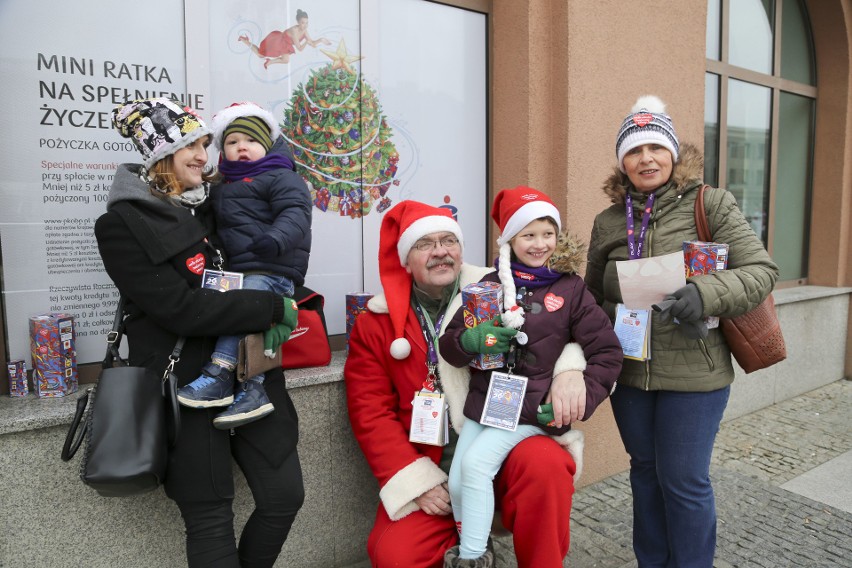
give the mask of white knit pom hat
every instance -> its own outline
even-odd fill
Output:
[[[645,144],[659,144],[670,151],[674,162],[678,161],[679,142],[675,132],[671,118],[665,113],[666,106],[661,99],[653,95],[646,95],[638,98],[631,110],[631,113],[624,118],[616,140],[617,165],[620,171],[624,172],[623,160],[626,154],[632,149]]]

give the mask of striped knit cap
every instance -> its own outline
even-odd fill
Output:
[[[270,112],[251,102],[237,102],[214,114],[212,122],[212,128],[215,142],[220,151],[224,149],[224,140],[227,135],[233,132],[243,132],[262,144],[268,152],[281,134],[279,126]]]
[[[665,112],[666,105],[657,97],[652,95],[646,95],[638,98],[631,111],[623,121],[617,137],[616,144],[617,165],[620,171],[624,172],[623,160],[626,154],[634,148],[647,144],[657,144],[664,147],[670,151],[674,162],[678,160],[679,143],[670,117]]]
[[[225,129],[223,133],[223,142],[231,134],[237,132],[244,133],[263,145],[267,153],[271,149],[273,142],[270,136],[270,132],[269,128],[263,119],[255,116],[247,116],[234,119]]]

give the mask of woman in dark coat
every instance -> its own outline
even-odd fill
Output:
[[[113,123],[121,135],[132,139],[145,159],[143,164],[122,164],[116,171],[105,214],[96,221],[95,232],[105,269],[126,300],[126,327],[130,364],[149,367],[161,374],[179,336],[187,339],[175,371],[182,386],[195,378],[198,369],[208,360],[218,335],[263,331],[274,338],[277,347],[289,334],[283,320],[292,321],[292,302],[271,292],[247,290],[223,292],[201,287],[203,269],[222,264],[213,234],[213,217],[208,205],[207,147],[210,142],[210,131],[193,110],[167,99],[157,98],[129,102],[113,110]],[[180,407],[182,425],[178,443],[170,452],[165,492],[177,504],[185,521],[188,565],[194,567],[273,566],[305,496],[297,451],[298,425],[296,411],[286,391],[281,370],[267,374],[266,389],[277,411],[264,419],[231,432],[214,429],[211,411]],[[238,548],[235,542],[232,506],[234,487],[231,465],[232,456],[244,473],[255,500],[255,509],[243,530]],[[152,113],[165,108],[174,112],[174,122],[166,126],[151,121]]]

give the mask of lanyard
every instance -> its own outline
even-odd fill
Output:
[[[435,324],[433,325],[427,312],[416,302],[415,310],[427,345],[427,377],[423,384],[423,388],[431,392],[441,390],[440,381],[437,372],[437,365],[438,361],[437,352],[437,337],[440,332],[441,324],[446,314],[446,311],[440,315]]]
[[[212,264],[217,268],[219,273],[223,272],[224,260],[222,255],[220,251],[212,245],[206,237],[203,240],[203,241],[211,257]]]
[[[638,237],[638,243],[634,228],[633,205],[632,197],[628,191],[625,196],[628,251],[630,260],[642,258],[642,251],[652,211],[655,198],[655,193],[651,193],[648,198],[644,209],[640,231]]]

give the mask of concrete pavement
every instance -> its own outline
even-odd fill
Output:
[[[817,568],[852,567],[852,382],[843,380],[722,424],[714,452],[711,473],[717,498],[718,540],[715,567]],[[573,504],[571,550],[563,566],[574,568],[630,568],[636,566],[631,547],[632,511],[628,476],[625,472],[578,490]],[[516,568],[510,539],[496,539],[499,568]]]

